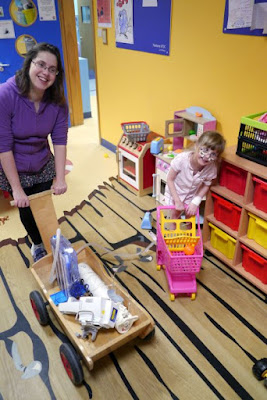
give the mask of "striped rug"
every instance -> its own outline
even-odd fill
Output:
[[[147,254],[153,257],[152,261],[137,254],[152,242],[148,231],[141,228],[142,220],[146,211],[150,211],[153,217],[152,230],[156,233],[156,214],[155,201],[151,196],[137,197],[113,177],[109,182],[102,184],[79,205],[65,214],[59,221],[63,234],[73,243],[80,240],[90,243],[91,248],[102,261],[104,268],[112,273],[114,267],[124,264],[123,272],[117,273],[116,278],[135,300],[139,302],[153,318],[156,326],[154,338],[150,341],[134,340],[125,344],[121,348],[97,361],[92,371],[84,370],[84,383],[79,387],[75,387],[68,378],[60,359],[58,351],[60,344],[67,341],[52,313],[50,325],[44,327],[40,326],[31,310],[28,293],[39,288],[29,269],[31,261],[29,241],[27,237],[17,241],[6,240],[0,243],[0,291],[1,295],[0,340],[0,399],[69,399],[73,400],[86,399],[104,400],[151,399],[155,400],[176,399],[266,399],[267,389],[252,375],[252,367],[255,361],[267,356],[266,296],[214,257],[204,255],[201,271],[197,276],[197,294],[195,302],[185,295],[181,295],[170,301],[167,278],[164,270],[157,271],[155,247],[150,248]],[[132,255],[132,260],[123,260],[124,255]],[[104,248],[110,249],[109,254]]]

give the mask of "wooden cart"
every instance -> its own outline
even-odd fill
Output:
[[[114,285],[117,294],[121,296],[124,300],[124,305],[128,308],[132,315],[138,315],[138,319],[133,325],[128,332],[121,334],[114,329],[100,329],[95,341],[93,342],[89,339],[78,338],[76,333],[80,331],[80,324],[75,320],[75,316],[71,315],[62,314],[52,300],[50,296],[60,290],[56,283],[50,284],[49,279],[53,258],[50,245],[50,237],[55,234],[58,225],[50,191],[47,191],[40,194],[30,196],[30,205],[47,251],[48,255],[35,263],[30,268],[42,291],[42,296],[39,291],[34,291],[30,293],[31,305],[36,316],[41,325],[45,325],[49,323],[49,317],[47,309],[48,304],[55,315],[66,335],[72,344],[71,346],[65,343],[60,346],[60,355],[66,371],[69,377],[75,385],[81,384],[83,380],[83,372],[80,360],[83,359],[84,363],[89,370],[93,370],[94,362],[111,352],[117,349],[136,337],[143,339],[152,338],[155,332],[154,322],[150,315],[111,277],[106,273],[101,262],[89,248],[87,247],[78,253],[78,263],[83,262],[89,265],[106,285]],[[80,242],[73,246],[76,252],[84,243]]]

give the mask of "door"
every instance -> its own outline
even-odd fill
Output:
[[[93,21],[92,6],[92,0],[78,0],[78,9],[79,27],[80,41],[79,39],[80,45],[80,53],[81,57],[87,58],[89,67],[89,71],[95,71],[94,43]]]

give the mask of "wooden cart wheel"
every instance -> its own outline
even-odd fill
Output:
[[[60,352],[60,356],[65,369],[69,377],[73,384],[77,386],[81,384],[82,383],[84,378],[83,371],[78,354],[75,350],[71,345],[67,343],[63,343],[60,347],[59,352]]]
[[[157,265],[157,271],[160,271],[161,269],[161,265]]]
[[[39,323],[44,326],[49,324],[49,315],[46,306],[46,304],[43,299],[41,295],[38,291],[32,291],[29,296],[30,298],[31,305],[35,315]]]
[[[191,300],[195,300],[196,296],[196,293],[192,293],[191,296]]]
[[[170,294],[170,300],[173,301],[175,300],[175,295],[171,293]]]

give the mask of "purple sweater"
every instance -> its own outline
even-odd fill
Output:
[[[45,165],[50,157],[51,153],[48,142],[48,135],[51,134],[52,141],[54,145],[66,145],[67,141],[68,123],[68,111],[67,106],[60,106],[53,103],[41,102],[40,107],[38,112],[35,111],[34,103],[27,98],[20,95],[19,91],[15,82],[15,77],[12,77],[4,83],[0,85],[0,153],[13,151],[16,165],[18,172],[31,173],[36,173]]]

